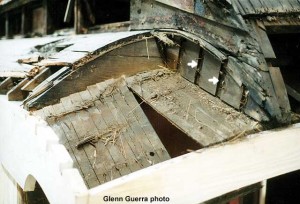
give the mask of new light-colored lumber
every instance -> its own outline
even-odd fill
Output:
[[[95,188],[90,191],[90,203],[93,204],[103,200],[104,196],[119,197],[123,198],[126,204],[125,196],[138,197],[146,197],[149,199],[153,196],[161,197],[165,196],[170,198],[170,203],[200,203],[241,188],[274,177],[300,169],[300,124],[298,124],[284,129],[264,132],[249,136],[242,141],[222,145],[190,153],[140,171],[123,178],[115,180]]]

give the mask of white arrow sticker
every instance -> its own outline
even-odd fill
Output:
[[[213,83],[215,86],[219,81],[214,75],[213,78],[209,79],[208,80],[208,81]]]
[[[189,66],[193,69],[196,67],[198,66],[196,65],[198,65],[196,61],[192,60],[192,61],[186,64]]]

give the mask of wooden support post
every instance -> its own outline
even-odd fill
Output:
[[[10,36],[9,19],[9,16],[8,11],[5,15],[5,34],[6,38],[9,38]]]
[[[26,14],[25,9],[26,11],[25,7],[22,7],[21,20],[21,35],[23,35],[23,37],[26,33]]]
[[[264,204],[266,203],[266,199],[267,185],[267,181],[265,180],[261,182],[262,188],[260,189],[259,196],[259,204]]]
[[[44,29],[43,34],[46,35],[48,34],[48,22],[49,24],[48,19],[48,2],[47,0],[43,0],[44,17],[43,22],[44,20]]]
[[[51,70],[48,68],[46,68],[43,70],[30,81],[25,85],[21,88],[22,90],[27,91],[31,91],[35,88],[46,79],[51,75]]]
[[[83,23],[81,7],[81,0],[75,0],[74,13],[74,25],[75,33],[77,34],[81,34],[83,33],[83,29],[82,24]]]

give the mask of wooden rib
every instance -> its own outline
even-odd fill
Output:
[[[31,91],[35,88],[42,82],[46,79],[51,75],[51,71],[50,68],[46,68],[43,70],[31,80],[25,85],[22,88],[22,90],[27,91]]]
[[[7,93],[8,97],[8,100],[11,101],[21,101],[25,99],[28,94],[28,93],[25,92],[20,89],[23,87],[27,82],[28,84],[29,79],[26,78],[24,79],[20,82]]]
[[[7,77],[5,80],[0,83],[0,94],[7,94],[8,91],[14,86],[12,77]]]

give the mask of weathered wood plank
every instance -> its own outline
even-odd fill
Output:
[[[0,94],[5,94],[14,86],[13,79],[11,77],[7,77],[5,80],[0,83]]]
[[[104,177],[105,181],[109,181],[113,178],[120,177],[120,173],[115,167],[115,163],[113,158],[105,145],[101,142],[98,142],[94,145],[96,146],[97,156],[95,164],[95,169],[96,173],[99,178]],[[90,117],[92,121],[95,125],[98,131],[99,132],[107,128],[107,127],[103,118],[102,117],[101,112],[102,111],[97,108],[97,106],[93,106],[90,108],[86,110],[90,113]],[[89,91],[87,90],[79,93],[82,99],[87,102],[89,101],[93,101],[94,100]],[[95,104],[100,102],[94,102]],[[101,179],[100,182],[102,183]]]
[[[25,84],[29,82],[29,80],[30,79],[26,78],[24,79],[16,85],[7,93],[8,97],[8,100],[11,101],[21,101],[25,99],[27,97],[28,93],[29,92],[22,91],[21,89]]]
[[[188,80],[193,83],[195,83],[195,79],[197,71],[199,59],[200,51],[201,50],[200,46],[190,41],[183,41],[181,47],[180,55],[180,59],[179,70],[182,76]]]
[[[244,112],[251,117],[258,121],[269,121],[269,118],[262,108],[260,108],[260,107],[251,96],[248,96],[246,105],[245,106],[243,109]]]
[[[226,105],[216,98],[203,91],[197,86],[186,81],[180,76],[175,74],[165,75],[158,74],[153,71],[151,76],[151,72],[127,79],[128,86],[159,113],[177,127],[193,139],[202,145],[205,146],[226,140],[227,139],[243,132],[247,132],[253,130],[256,124],[245,116]]]
[[[127,123],[131,125],[130,126],[134,134],[135,142],[137,142],[136,145],[140,145],[142,150],[142,157],[145,157],[149,164],[150,165],[161,162],[157,154],[155,154],[152,158],[149,153],[151,152],[155,152],[155,150],[148,139],[146,134],[142,128],[139,122],[133,113],[132,115],[131,113],[132,109],[128,106],[120,94],[119,92],[118,94],[114,94],[114,98],[116,102],[120,108],[124,116],[126,116]]]
[[[200,72],[199,85],[202,88],[210,93],[214,95],[216,94],[219,77],[219,75],[221,67],[221,61],[218,59],[213,55],[207,51],[204,51],[203,56],[203,61]]]
[[[80,165],[87,165],[82,167],[85,168],[90,169],[88,174],[85,174],[84,180],[85,180],[89,187],[94,187],[98,185],[100,183],[94,170],[92,165],[93,163],[94,148],[94,147],[88,146],[84,146],[83,149],[84,153],[85,152],[87,161]],[[82,126],[83,122],[78,115],[78,113],[74,112],[68,115],[70,121],[78,137],[78,141],[86,136],[85,126]],[[73,110],[73,105],[71,100],[69,97],[61,98],[61,102],[64,108],[64,112],[69,112]]]
[[[139,104],[137,104],[137,101],[131,91],[129,91],[128,87],[123,86],[120,89],[122,95],[130,108],[131,108],[132,114],[134,114],[137,119],[141,125],[141,126],[147,135],[154,149],[160,158],[161,162],[169,159],[170,157],[167,151],[163,145],[161,141],[150,123]]]
[[[240,87],[230,75],[226,75],[224,79],[224,84],[222,84],[222,87],[220,93],[220,99],[222,100],[233,107],[237,109],[239,109],[241,105],[241,101],[243,94],[243,89],[241,85]]]
[[[115,168],[119,174],[120,175],[115,175],[114,179],[115,178],[129,174],[131,171],[126,165],[125,159],[121,152],[118,150],[116,146],[112,145],[109,147],[110,155],[111,155],[113,159],[115,164],[113,168]],[[94,102],[99,111],[101,111],[101,115],[106,129],[115,127],[118,128],[118,123],[115,121],[111,112],[107,105],[98,100]],[[96,85],[92,85],[94,86],[89,86],[88,89],[93,98],[100,98],[100,96],[98,96],[102,93],[100,91]]]
[[[147,37],[145,39],[126,46],[121,47],[112,51],[106,54],[109,56],[114,56],[133,57],[154,57],[161,58],[160,52],[159,51],[154,37]]]
[[[270,74],[275,91],[276,97],[277,95],[277,100],[279,104],[281,110],[284,115],[284,119],[288,121],[290,120],[291,114],[290,116],[291,109],[289,101],[287,92],[283,78],[279,67],[269,67],[270,71]]]
[[[260,27],[256,25],[256,30],[259,38],[257,39],[260,41],[260,45],[264,56],[266,59],[276,59],[276,57],[273,49],[267,34],[265,30],[264,30]]]
[[[43,112],[43,115],[46,116],[46,122],[47,121],[49,125],[54,131],[59,138],[59,142],[65,146],[71,157],[74,163],[74,167],[78,169],[81,175],[84,177],[84,173],[83,173],[81,168],[79,162],[81,159],[75,152],[74,149],[74,145],[73,148],[65,131],[62,127],[63,124],[65,119],[56,121],[56,120],[51,119],[47,119],[49,116],[61,113],[61,106],[57,105],[55,107],[51,106],[48,106],[40,110]]]
[[[22,87],[22,90],[27,91],[31,91],[35,88],[41,83],[45,80],[50,76],[51,76],[52,73],[50,69],[48,68],[43,69],[38,75],[35,76],[35,77]]]

